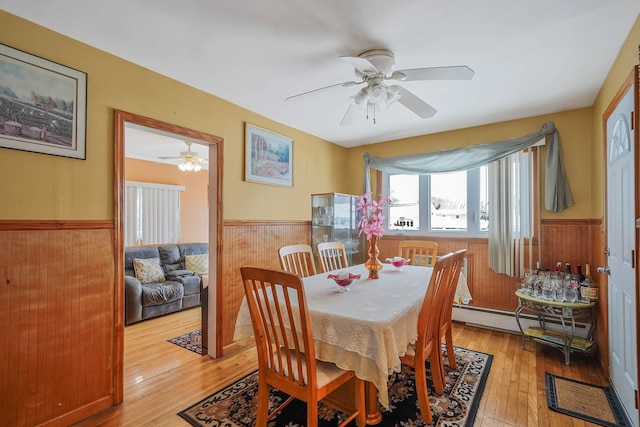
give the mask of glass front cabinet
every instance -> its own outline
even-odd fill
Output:
[[[359,230],[357,226],[359,215],[356,211],[357,196],[337,193],[312,194],[312,220],[311,245],[317,262],[317,243],[336,241],[344,243],[348,264],[353,265],[364,263],[366,259],[365,240],[364,234],[358,236]]]

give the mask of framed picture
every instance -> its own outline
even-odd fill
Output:
[[[86,160],[86,104],[87,74],[13,48],[0,44],[0,147]]]
[[[245,126],[245,180],[254,182],[292,187],[293,183],[292,178],[293,140],[259,127],[246,123]]]

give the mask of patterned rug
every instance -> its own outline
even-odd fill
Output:
[[[168,340],[167,341],[189,350],[194,352],[200,355],[202,354],[202,339],[201,330],[197,330]]]
[[[379,426],[472,426],[494,356],[456,347],[455,352],[458,370],[451,370],[445,357],[446,384],[443,395],[436,394],[430,380],[428,380],[430,402],[433,415],[433,424],[426,424],[421,418],[415,393],[414,376],[405,372],[392,374],[389,379],[389,389],[390,407],[388,411],[380,407],[383,419]],[[254,372],[182,411],[178,415],[195,427],[252,427],[255,419],[258,384],[258,371]],[[304,427],[306,420],[306,404],[295,399],[267,425],[268,427],[287,426]],[[323,404],[320,404],[318,425],[322,427],[337,426],[345,417],[344,415]],[[274,408],[288,396],[276,389],[272,389],[270,395],[270,408]],[[348,426],[355,426],[354,420]]]
[[[558,376],[545,372],[547,401],[549,408],[558,412],[596,424],[613,427],[629,425],[623,410],[614,392],[610,387],[594,385]]]

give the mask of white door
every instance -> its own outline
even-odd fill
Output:
[[[634,426],[638,426],[638,411],[635,405],[635,391],[637,387],[636,320],[635,266],[633,261],[635,248],[635,226],[634,143],[631,118],[634,100],[633,93],[634,87],[632,84],[607,120],[607,231],[608,265],[610,272],[608,281],[609,345],[610,381]]]

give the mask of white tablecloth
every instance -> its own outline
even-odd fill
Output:
[[[374,383],[378,390],[380,402],[388,409],[387,378],[393,372],[399,372],[401,366],[400,359],[409,344],[413,344],[417,338],[417,321],[422,302],[433,269],[429,267],[404,266],[402,271],[395,271],[391,265],[385,263],[379,278],[375,280],[368,279],[368,273],[362,264],[346,269],[352,274],[361,274],[361,279],[352,283],[350,292],[342,293],[335,292],[338,287],[333,280],[327,278],[327,272],[303,279],[314,339],[317,359],[334,363],[342,369],[353,370],[359,378]],[[244,344],[254,334],[246,301],[243,300],[236,324],[234,340]],[[462,286],[466,290],[466,280]]]

